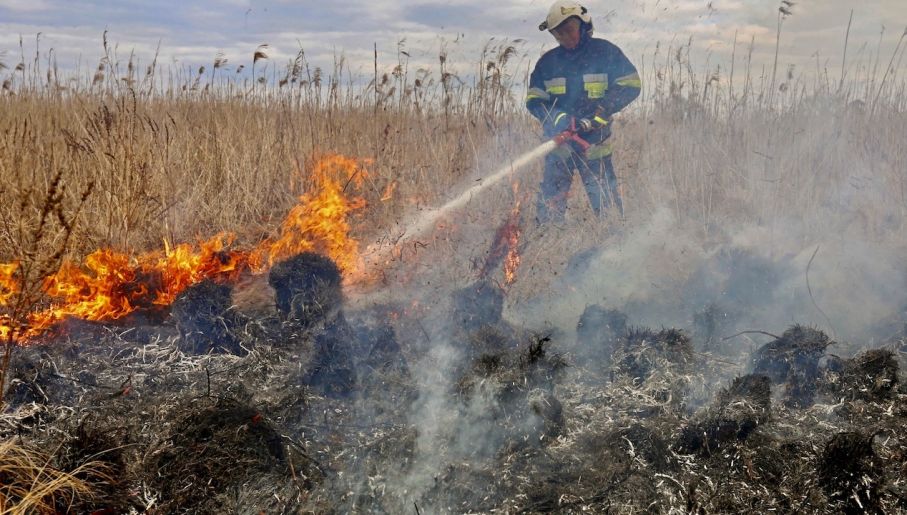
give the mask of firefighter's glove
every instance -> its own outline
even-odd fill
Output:
[[[596,127],[596,123],[586,117],[581,119],[576,119],[575,124],[577,132],[581,133],[585,133],[590,132]]]

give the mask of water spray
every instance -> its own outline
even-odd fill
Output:
[[[561,145],[568,142],[574,142],[585,152],[591,145],[581,138],[575,126],[571,127],[535,148],[525,153],[492,174],[479,180],[472,186],[442,206],[421,212],[418,216],[404,227],[404,232],[397,237],[391,245],[385,245],[375,250],[367,257],[369,268],[375,264],[384,263],[395,248],[406,241],[423,236],[433,228],[438,220],[452,211],[463,207],[472,199],[498,183],[505,177],[512,177],[530,164],[552,152]]]

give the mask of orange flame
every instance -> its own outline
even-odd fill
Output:
[[[358,188],[369,173],[359,161],[339,155],[328,155],[316,163],[313,172],[314,192],[303,194],[299,199],[299,203],[289,214],[282,224],[280,237],[275,240],[265,240],[251,253],[250,262],[254,269],[263,270],[282,260],[302,252],[314,250],[321,251],[333,259],[342,271],[353,270],[359,264],[358,242],[349,236],[350,228],[347,219],[350,212],[364,207],[365,201],[360,198],[348,199],[343,195],[346,185],[352,183]]]
[[[232,240],[230,235],[220,234],[207,241],[201,242],[198,249],[186,243],[173,248],[165,244],[165,250],[149,252],[135,257],[109,249],[100,249],[87,256],[81,265],[68,261],[64,262],[58,271],[43,281],[43,292],[55,301],[49,307],[29,314],[25,330],[19,337],[29,339],[39,335],[67,317],[75,317],[94,321],[119,319],[139,309],[171,304],[178,294],[190,286],[205,279],[228,280],[236,278],[245,262],[243,253],[224,251]]]
[[[171,304],[183,290],[203,280],[235,281],[243,271],[264,272],[276,262],[304,251],[319,251],[331,257],[344,272],[358,265],[358,243],[349,236],[350,228],[347,219],[351,212],[364,206],[362,198],[346,199],[344,190],[348,184],[360,186],[368,171],[358,161],[337,155],[328,155],[314,165],[312,191],[301,196],[282,224],[280,237],[275,240],[266,240],[250,251],[229,250],[234,238],[232,234],[222,233],[196,245],[182,244],[172,247],[165,241],[164,249],[133,256],[109,249],[100,249],[87,256],[82,264],[65,261],[58,271],[43,280],[43,291],[52,302],[47,308],[29,313],[24,329],[0,313],[0,337],[14,339],[22,343],[43,333],[68,316],[97,321],[119,319],[139,309],[150,309]],[[14,264],[0,264],[0,308],[21,288],[14,275],[18,267]]]
[[[13,298],[20,290],[20,286],[15,274],[18,269],[18,263],[11,263],[9,264],[0,264],[0,306],[6,306],[11,298]]]
[[[519,243],[522,231],[520,224],[521,199],[518,194],[519,182],[514,182],[513,188],[515,203],[504,223],[496,230],[493,240],[491,249],[480,272],[480,278],[486,278],[499,265],[503,263],[503,269],[505,286],[513,283],[515,279],[517,270],[521,261],[521,257],[519,253]]]
[[[0,307],[5,307],[14,296],[20,292],[20,285],[15,275],[18,269],[18,263],[10,263],[8,264],[0,264]],[[0,340],[6,342],[12,335],[14,326],[8,315],[0,313]]]
[[[505,285],[511,285],[514,281],[516,276],[516,272],[520,265],[521,261],[521,257],[519,253],[519,243],[522,231],[519,223],[520,219],[520,215],[521,201],[518,195],[519,183],[514,181],[513,188],[514,195],[516,201],[512,209],[506,225],[507,230],[505,234],[507,249],[507,253],[505,257],[503,266],[505,281]]]
[[[398,181],[391,181],[386,187],[380,199],[383,202],[392,199],[398,185]]]

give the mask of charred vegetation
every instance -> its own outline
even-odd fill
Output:
[[[237,334],[243,322],[238,314],[232,310],[232,288],[228,285],[217,284],[209,279],[188,288],[177,297],[171,307],[171,315],[180,333],[180,348],[183,352],[195,354],[206,354],[210,352],[243,355],[248,353]]]
[[[835,435],[825,444],[822,450],[816,470],[820,484],[833,505],[844,513],[850,514],[865,513],[884,513],[879,504],[879,486],[882,479],[882,473],[878,458],[873,449],[873,440],[875,435],[867,435],[856,432],[843,432]]]
[[[269,420],[258,409],[227,397],[212,401],[204,401],[181,408],[182,415],[176,419],[171,432],[151,448],[145,459],[145,465],[151,472],[151,486],[164,494],[160,500],[162,509],[181,512],[217,512],[227,496],[236,495],[235,491],[246,483],[268,477],[285,480],[298,473],[306,478],[304,487],[311,487],[311,481],[317,479],[317,469],[311,468],[311,462],[276,431]],[[291,471],[291,462],[293,453],[298,471]]]
[[[784,402],[787,406],[803,408],[811,406],[814,402],[817,390],[820,371],[819,363],[825,353],[826,348],[834,343],[825,333],[817,329],[796,325],[783,332],[781,337],[766,344],[753,353],[753,374],[762,374],[769,377],[773,384],[785,386]]]
[[[25,58],[2,86],[8,124],[0,160],[4,249],[0,279],[20,278],[37,286],[55,267],[11,268],[13,260],[90,256],[101,245],[154,256],[112,255],[129,275],[108,289],[138,310],[84,321],[63,310],[29,348],[14,347],[13,374],[0,420],[0,497],[20,502],[16,489],[47,480],[72,487],[31,512],[352,513],[643,513],[782,513],[901,512],[907,510],[907,389],[889,355],[853,343],[841,316],[866,299],[865,312],[897,301],[901,313],[859,342],[882,341],[904,365],[904,319],[901,286],[903,229],[903,90],[885,65],[844,72],[836,95],[822,79],[813,94],[793,71],[768,91],[747,77],[742,91],[720,71],[703,79],[690,74],[689,47],[670,48],[646,82],[652,102],[615,123],[615,163],[628,195],[626,222],[590,216],[570,205],[562,237],[526,227],[528,238],[509,246],[495,245],[478,282],[451,292],[463,279],[461,226],[412,246],[439,274],[414,289],[425,277],[381,269],[382,286],[405,285],[385,310],[344,303],[341,274],[355,269],[355,254],[232,253],[245,242],[280,243],[277,229],[259,227],[291,210],[299,194],[352,191],[366,170],[344,170],[336,185],[318,181],[315,155],[325,148],[376,154],[362,198],[346,204],[366,206],[349,233],[364,242],[418,210],[450,196],[446,187],[468,177],[490,142],[495,159],[539,144],[528,125],[504,62],[520,49],[489,49],[474,87],[454,74],[443,53],[439,78],[421,70],[415,82],[401,40],[395,70],[375,75],[362,92],[345,91],[346,70],[313,68],[301,51],[277,85],[264,75],[206,82],[202,73],[162,81],[153,65],[144,81],[131,62],[125,76],[110,55],[86,85],[42,78]],[[207,283],[182,292],[173,311],[147,293],[198,281],[150,269],[193,245],[154,250],[159,241],[190,241],[216,227],[237,227],[236,246],[217,241],[191,255],[205,258]],[[237,311],[222,286],[272,263],[260,310]],[[727,336],[747,328],[779,332],[791,319],[829,327],[842,358],[825,354],[831,339],[804,325],[765,345]],[[491,282],[506,250],[524,254],[525,277],[505,286]],[[0,317],[0,331],[31,313],[49,314],[56,297]],[[864,259],[846,263],[823,262],[831,239]],[[653,324],[676,324],[681,330],[631,330],[618,310]],[[93,288],[101,282],[86,261],[65,269]],[[47,214],[51,224],[34,247],[15,233],[38,228]],[[42,209],[43,184],[58,184],[60,169],[72,188],[56,189]],[[473,209],[485,231],[503,208]],[[885,259],[865,244],[891,241],[896,258]],[[545,339],[528,335],[550,317],[558,319]],[[521,319],[514,306],[550,297]],[[264,45],[253,53],[261,71],[269,50]],[[884,77],[860,84],[869,69],[881,69]],[[817,255],[800,247],[822,241],[824,253]],[[16,298],[8,282],[0,287],[0,299]],[[565,345],[578,315],[576,346]],[[883,290],[878,296],[858,295],[860,287]],[[854,277],[837,283],[836,267]],[[333,247],[322,238],[305,248]],[[314,227],[287,224],[299,234]]]
[[[339,301],[313,324],[294,320],[293,313],[311,314],[302,295],[295,295],[296,308],[275,316],[274,333],[259,334],[238,323],[233,336],[249,353],[193,352],[171,325],[145,325],[142,331],[71,325],[66,337],[77,342],[81,331],[95,346],[48,345],[20,348],[8,407],[0,431],[59,450],[52,463],[62,471],[90,465],[109,474],[75,476],[94,485],[94,495],[72,504],[83,509],[143,510],[151,500],[157,509],[174,512],[215,513],[248,509],[389,512],[407,509],[393,490],[397,484],[416,485],[420,510],[542,512],[681,509],[705,512],[756,510],[835,512],[890,511],[901,505],[904,491],[897,479],[905,474],[907,405],[899,392],[894,355],[886,350],[869,350],[850,359],[821,356],[832,340],[817,330],[796,326],[755,352],[751,366],[759,372],[733,377],[698,410],[690,393],[707,389],[713,377],[684,332],[675,329],[614,331],[625,318],[618,311],[586,310],[580,332],[606,321],[585,335],[613,348],[610,368],[573,368],[563,340],[529,335],[493,309],[481,321],[453,341],[453,383],[418,387],[436,363],[418,355],[425,348],[417,333],[399,331],[408,315],[396,304],[350,311]],[[817,387],[810,406],[787,403],[788,382],[814,373]],[[229,291],[203,284],[212,291],[208,322],[223,314]],[[189,296],[173,309],[173,317],[199,317],[187,310]],[[781,403],[773,402],[772,389],[781,389]]]
[[[634,328],[627,333],[621,345],[612,355],[612,360],[618,373],[622,374],[640,383],[644,382],[658,370],[672,370],[682,374],[690,370],[693,364],[694,356],[692,344],[688,336],[678,329],[667,329],[656,332],[646,328]]]
[[[306,329],[331,321],[336,317],[342,306],[341,276],[339,268],[330,258],[314,252],[304,252],[277,264],[269,271],[268,282],[275,291],[275,302],[277,310],[285,321]]]
[[[708,455],[714,452],[720,452],[723,445],[746,440],[756,428],[768,421],[771,411],[771,389],[770,379],[764,375],[751,374],[735,378],[730,386],[721,390],[713,404],[703,411],[696,414],[690,424],[682,428],[675,445],[677,451],[685,454],[698,453]]]
[[[457,384],[457,390],[465,406],[476,406],[490,400],[480,417],[488,417],[499,430],[504,440],[501,445],[523,445],[519,442],[526,442],[530,445],[546,444],[558,436],[564,428],[565,423],[562,404],[554,395],[555,384],[562,375],[567,364],[560,355],[549,350],[550,340],[546,338],[538,338],[516,349],[500,351],[496,353],[484,353],[471,360]]]
[[[839,399],[849,400],[880,401],[890,400],[896,393],[899,382],[899,364],[893,352],[887,349],[874,349],[863,352],[851,359],[845,359],[835,356],[829,356],[821,380],[821,390],[825,393]]]

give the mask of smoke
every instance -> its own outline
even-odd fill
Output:
[[[750,371],[752,351],[796,323],[824,330],[838,343],[828,351],[843,356],[868,347],[877,347],[903,332],[907,297],[900,207],[892,203],[891,177],[873,172],[891,164],[878,153],[861,154],[832,129],[840,112],[830,109],[787,113],[785,119],[764,125],[758,115],[738,121],[739,145],[730,144],[700,119],[671,119],[645,127],[669,127],[671,132],[650,134],[666,149],[643,149],[638,167],[648,172],[644,184],[631,184],[639,193],[626,221],[607,220],[597,232],[588,228],[574,196],[566,225],[534,227],[530,211],[524,214],[523,264],[513,290],[507,292],[500,331],[525,344],[530,333],[551,336],[553,350],[564,353],[574,369],[573,384],[595,387],[608,380],[609,357],[583,348],[589,344],[576,334],[577,322],[589,306],[600,306],[599,313],[625,313],[628,326],[681,329],[692,338],[697,369],[682,395],[686,411],[714,398],[716,387]],[[448,501],[481,498],[479,491],[442,494],[440,489],[472,480],[512,439],[531,435],[546,420],[530,409],[516,409],[503,400],[500,385],[486,378],[464,387],[463,381],[477,361],[466,335],[452,322],[456,292],[476,279],[469,262],[481,259],[494,230],[495,220],[513,200],[481,189],[471,191],[476,197],[432,218],[431,223],[415,222],[420,232],[435,228],[434,239],[398,267],[411,270],[405,282],[393,282],[382,295],[416,303],[424,309],[408,316],[419,319],[422,336],[402,335],[401,340],[409,349],[417,398],[405,416],[416,432],[412,462],[387,484],[405,510],[414,502],[428,511],[455,510]],[[786,123],[791,134],[808,126],[809,132],[794,142],[771,132]],[[683,190],[673,190],[675,177],[684,177]],[[695,135],[695,146],[675,134]],[[708,201],[710,218],[697,216]],[[458,467],[470,472],[451,482]],[[535,192],[533,178],[525,179],[526,189]],[[718,359],[726,365],[722,370],[712,367]],[[703,170],[734,170],[706,175]],[[444,232],[433,226],[443,218]]]
[[[511,308],[507,314],[517,323],[531,327],[560,329],[571,335],[584,308],[594,303],[626,312],[632,325],[681,327],[695,333],[697,315],[712,308],[724,319],[722,338],[746,330],[761,330],[778,334],[795,322],[824,329],[840,341],[869,344],[907,304],[907,281],[901,249],[883,241],[870,241],[857,235],[834,232],[807,237],[803,225],[792,219],[778,224],[785,232],[757,227],[726,230],[727,240],[708,249],[697,239],[695,232],[678,223],[667,208],[657,210],[646,223],[610,241],[578,261],[569,262],[558,281],[541,296]]]
[[[458,427],[459,410],[455,400],[450,394],[453,388],[453,370],[463,357],[458,349],[442,341],[434,342],[428,353],[416,363],[414,368],[417,372],[413,378],[419,390],[419,396],[409,415],[409,422],[418,429],[413,465],[401,479],[403,497],[418,499],[432,486],[433,480],[443,467],[444,457],[445,438],[452,428]]]
[[[461,502],[474,507],[477,500],[452,487],[482,488],[482,484],[473,484],[481,471],[494,470],[499,453],[504,449],[528,442],[535,446],[546,437],[548,425],[538,413],[553,402],[557,411],[561,406],[546,393],[547,375],[540,375],[523,359],[526,345],[509,346],[521,340],[508,340],[506,332],[495,329],[495,315],[486,313],[489,292],[483,287],[456,290],[411,287],[408,291],[409,304],[416,307],[398,321],[397,333],[407,352],[410,375],[406,380],[414,390],[414,399],[407,405],[386,406],[386,411],[405,427],[412,428],[413,438],[401,455],[399,467],[384,467],[381,471],[381,504],[392,513],[410,511],[414,504],[426,512],[456,511]],[[377,425],[375,405],[386,401],[363,397],[357,410],[363,428]],[[358,497],[368,497],[374,479],[362,477],[358,482]],[[468,292],[474,293],[473,304],[463,301]],[[502,346],[492,345],[500,334]],[[477,338],[477,327],[486,336]]]

